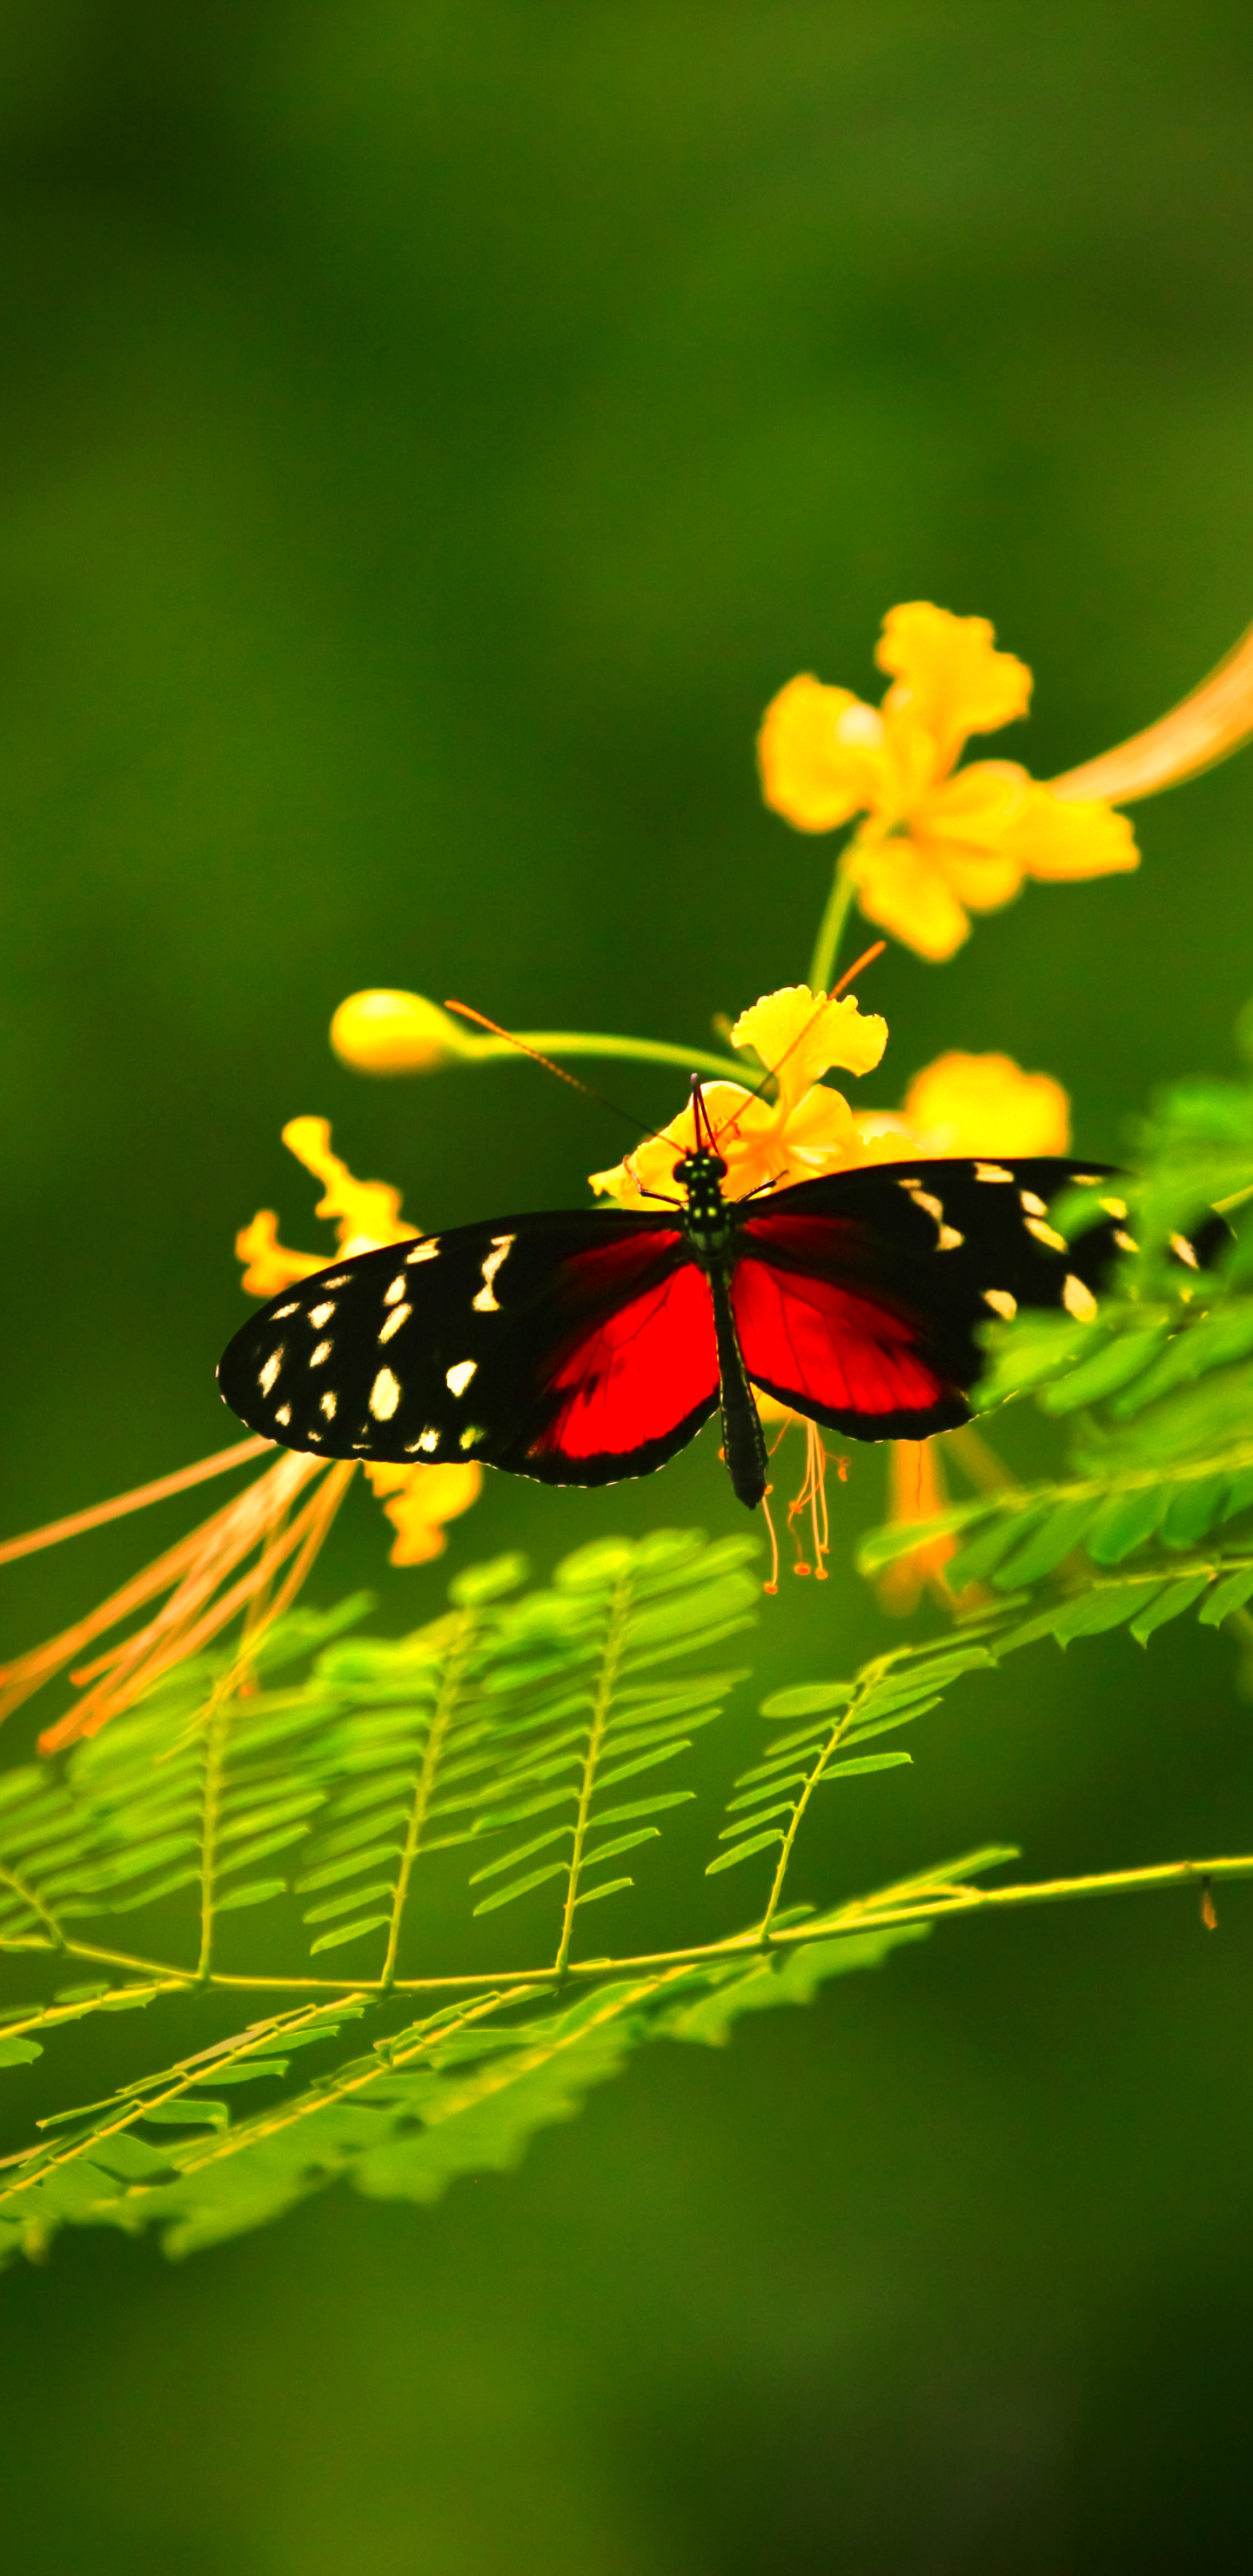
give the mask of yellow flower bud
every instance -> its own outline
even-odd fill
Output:
[[[477,1042],[462,1031],[453,1017],[421,995],[397,990],[367,989],[348,996],[334,1013],[330,1033],[333,1050],[358,1071],[381,1075],[434,1070],[445,1062],[472,1054]]]

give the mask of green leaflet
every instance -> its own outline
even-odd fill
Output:
[[[1127,1332],[1097,1351],[1060,1379],[1044,1385],[1040,1398],[1044,1411],[1062,1415],[1107,1396],[1141,1374],[1161,1349],[1171,1327],[1165,1321],[1144,1330]]]
[[[43,2053],[42,2044],[24,2036],[5,2037],[0,2034],[0,2067],[8,2067],[26,2063],[38,2058]]]
[[[930,1926],[921,1924],[893,1927],[795,1947],[740,1972],[732,1971],[706,1997],[677,2009],[663,2024],[664,2036],[710,2046],[727,2046],[736,2021],[745,2013],[810,2002],[822,1984],[836,1977],[882,1966],[897,1947],[928,1935]]]
[[[1156,1629],[1186,1612],[1209,1588],[1211,1578],[1208,1572],[1180,1579],[1157,1594],[1148,1607],[1140,1612],[1131,1625],[1130,1635],[1144,1647]]]

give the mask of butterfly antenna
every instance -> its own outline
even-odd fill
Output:
[[[874,943],[853,963],[828,994],[819,998],[813,1011],[774,1066],[767,1069],[760,1082],[748,1096],[754,1100],[762,1097],[769,1082],[776,1079],[782,1068],[803,1041],[829,1003],[839,998],[863,970],[875,962],[885,951],[887,942],[880,940]],[[732,1132],[744,1111],[740,1109],[734,1113],[718,1132],[722,1135]]]
[[[624,1109],[598,1090],[576,1077],[528,1043],[475,1009],[450,998],[444,1003],[446,1009],[478,1025],[515,1048],[564,1083],[632,1126],[638,1135],[641,1128],[647,1136],[658,1141],[666,1141],[655,1127]]]

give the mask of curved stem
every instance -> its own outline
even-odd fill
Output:
[[[734,1057],[699,1048],[688,1048],[669,1042],[585,1032],[526,1030],[516,1033],[524,1046],[551,1057],[571,1056],[657,1063],[725,1078],[744,1079],[744,1066]],[[482,1038],[458,1052],[460,1061],[519,1060],[519,1049],[504,1039]]]
[[[831,980],[847,918],[855,900],[856,886],[850,862],[850,852],[846,849],[836,862],[831,887],[819,927],[808,975],[809,988],[816,993],[829,991]]]

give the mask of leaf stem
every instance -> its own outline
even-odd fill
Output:
[[[629,1575],[622,1575],[615,1584],[606,1632],[606,1639],[584,1761],[560,1939],[553,1973],[562,1975],[567,1967],[578,1898],[578,1884],[590,1819],[591,1800],[623,1647],[631,1587]]]
[[[393,1899],[386,1952],[378,1985],[385,1990],[395,1982],[395,1965],[411,1877],[421,1846],[421,1837],[431,1801],[446,1735],[456,1712],[465,1665],[478,1625],[471,1608],[462,1612],[446,1662],[435,1712],[428,1728]]]
[[[765,1944],[771,1937],[770,1927],[777,1911],[797,1834],[811,1797],[848,1730],[860,1701],[855,1701],[842,1711],[792,1810],[766,1906],[758,1932],[759,1939]]]

